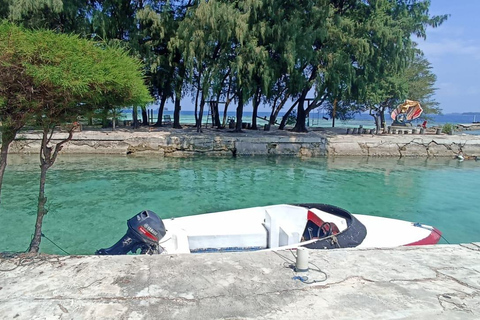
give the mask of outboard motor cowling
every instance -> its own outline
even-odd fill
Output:
[[[128,252],[137,253],[139,248],[141,254],[146,254],[161,253],[159,244],[159,240],[165,236],[166,232],[163,221],[152,211],[146,210],[139,213],[127,221],[128,228],[126,234],[116,243],[112,247],[97,250],[94,254],[101,255],[118,255],[127,254]]]

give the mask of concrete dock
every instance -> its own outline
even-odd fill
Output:
[[[297,274],[288,266],[295,260],[291,251],[268,252],[138,256],[37,256],[19,255],[12,257],[3,256],[0,260],[0,318],[5,319],[480,319],[480,243],[460,245],[444,245],[374,250],[347,249],[310,251],[310,271],[305,274]],[[318,281],[310,284],[297,276],[308,276],[307,282]]]
[[[452,135],[428,133],[424,134],[404,134],[400,135],[386,134],[346,134],[343,128],[316,128],[307,133],[299,133],[283,130],[262,131],[258,130],[245,130],[241,132],[233,132],[228,130],[204,129],[202,133],[197,133],[195,128],[187,127],[183,129],[161,128],[119,129],[114,132],[110,129],[75,132],[73,139],[64,146],[61,153],[78,154],[107,154],[140,155],[145,154],[163,157],[220,156],[247,156],[264,155],[311,157],[336,156],[415,157],[454,157],[461,150],[465,156],[480,156],[480,136],[461,134]],[[39,153],[42,136],[38,131],[25,131],[18,134],[16,140],[10,145],[9,153]],[[53,137],[52,143],[56,143],[68,136],[65,132],[57,132]]]

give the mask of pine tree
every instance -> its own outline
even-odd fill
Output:
[[[41,175],[35,232],[29,251],[38,252],[41,239],[41,230],[43,218],[47,212],[46,207],[45,186],[47,170],[53,165],[64,144],[71,140],[73,135],[74,125],[68,127],[68,137],[50,147],[51,138],[56,127],[61,124],[72,123],[80,116],[103,105],[112,105],[125,106],[146,104],[150,99],[149,92],[143,82],[140,63],[130,57],[122,50],[68,35],[60,34],[50,31],[28,31],[7,23],[0,23],[0,118],[2,122],[2,140],[0,164],[0,186],[3,179],[9,145],[23,126],[33,120],[42,128],[43,136],[40,153],[40,161]]]

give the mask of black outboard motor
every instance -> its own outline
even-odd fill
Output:
[[[137,249],[141,249],[140,254],[146,254],[161,253],[159,244],[159,240],[165,236],[166,232],[164,224],[162,221],[153,211],[146,210],[141,212],[127,221],[128,228],[126,234],[116,243],[111,248],[100,249],[95,252],[96,255],[118,255],[127,254],[128,252],[137,253]]]

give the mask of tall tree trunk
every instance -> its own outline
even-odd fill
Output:
[[[226,124],[228,112],[228,108],[231,100],[230,99],[227,94],[227,99],[226,99],[224,107],[223,116],[222,126],[224,127],[228,124]]]
[[[272,111],[270,117],[269,123],[272,125],[274,125],[281,109],[282,109],[285,104],[290,96],[290,95],[287,94],[280,102],[277,106],[276,104],[277,100],[276,98],[273,106],[272,109]],[[293,104],[296,105],[296,104],[297,103]]]
[[[164,95],[161,97],[160,104],[157,119],[157,121],[154,126],[157,127],[162,127],[163,116],[165,104],[168,96]]]
[[[212,127],[217,127],[219,130],[221,127],[221,125],[219,111],[219,103],[218,99],[220,98],[217,98],[217,100],[210,103],[212,118]]]
[[[196,95],[194,110],[195,124],[196,127],[198,127],[198,123],[199,117],[198,112],[199,102],[198,104],[200,90],[198,88]]]
[[[7,162],[8,150],[11,143],[15,138],[16,134],[17,131],[11,132],[7,132],[8,130],[7,128],[3,128],[2,133],[2,143],[0,151],[0,196],[1,192],[3,183],[4,174],[7,164]],[[0,198],[0,204],[1,202],[1,197]]]
[[[380,134],[382,129],[381,121],[381,117],[378,113],[375,117],[376,130],[376,134]]]
[[[181,129],[182,128],[180,124],[180,115],[181,107],[180,103],[181,97],[181,93],[179,92],[175,92],[175,96],[174,115],[174,119],[173,128]]]
[[[294,132],[307,132],[306,126],[305,124],[306,118],[306,114],[304,106],[305,99],[308,93],[312,87],[313,86],[313,82],[317,76],[318,72],[319,71],[315,68],[314,68],[311,75],[310,74],[309,80],[307,85],[303,90],[301,94],[298,102],[297,115],[297,120],[295,125],[293,129]]]
[[[149,126],[148,116],[146,106],[143,106],[141,107],[142,111],[142,125],[147,126]]]
[[[47,126],[43,131],[43,135],[40,153],[40,168],[41,168],[39,192],[37,210],[37,217],[35,227],[34,236],[31,241],[28,252],[38,253],[39,251],[41,240],[43,219],[48,211],[45,207],[47,201],[47,197],[45,197],[45,189],[47,170],[54,164],[59,153],[62,149],[64,144],[72,139],[75,127],[70,128],[68,137],[56,144],[52,153],[52,147],[48,146],[54,131],[54,125],[50,130]]]
[[[132,114],[133,122],[132,120],[132,125],[134,129],[137,129],[139,127],[138,116],[138,107],[134,106],[136,107],[133,107]]]
[[[198,124],[199,118],[198,111],[199,103],[199,99],[201,88],[201,72],[199,72],[197,84],[197,88],[196,92],[195,101],[194,113],[195,117],[195,124],[197,128],[197,132],[199,132],[199,128]],[[202,95],[203,97],[203,93],[202,91]],[[200,126],[201,128],[201,125]]]
[[[285,127],[289,116],[293,110],[297,105],[299,101],[298,99],[287,111],[282,118],[281,122],[279,126],[279,130],[284,130]]]
[[[380,122],[379,112],[378,110],[374,113],[373,114],[371,108],[369,112],[369,113],[373,118],[374,120],[377,133],[377,135],[380,130],[381,125]]]
[[[43,220],[44,217],[47,213],[45,206],[47,199],[45,196],[45,189],[46,177],[48,166],[42,159],[42,163],[40,166],[41,170],[40,179],[40,184],[38,200],[37,211],[37,217],[36,219],[34,235],[31,241],[28,251],[31,252],[38,253],[41,241]]]
[[[174,119],[173,128],[181,129],[180,121],[181,103],[183,80],[185,76],[185,71],[186,73],[185,67],[183,63],[179,62],[178,71],[177,83],[175,85],[175,98]]]
[[[381,128],[385,130],[386,129],[386,125],[385,114],[386,107],[381,107],[380,118],[381,124]]]
[[[237,132],[242,132],[242,120],[244,103],[243,96],[243,92],[244,91],[240,90],[238,98],[238,103],[236,111],[236,127],[234,131]]]
[[[104,108],[101,113],[101,116],[102,128],[108,128],[109,126],[108,112],[108,108]]]
[[[305,88],[301,95],[298,103],[297,114],[297,120],[295,125],[292,131],[297,132],[307,132],[306,126],[305,123],[306,119],[306,115],[304,107],[304,104],[305,98],[308,92]]]
[[[332,128],[336,127],[335,126],[336,113],[337,105],[337,99],[334,99],[332,114]]]
[[[205,102],[204,96],[202,90],[200,102],[198,120],[197,118],[196,124],[197,132],[202,132],[202,122],[204,110]]]
[[[276,115],[272,112],[269,118],[269,123],[270,125],[274,125],[276,122]]]
[[[230,72],[228,72],[226,78],[225,76],[225,81],[228,77],[229,80],[227,90],[225,97],[225,102],[223,116],[222,127],[225,127],[227,124],[228,108],[230,104],[230,103],[235,97],[235,95],[234,94],[231,98],[230,93],[232,88],[232,84],[231,80],[232,80],[231,76],[229,76]]]
[[[116,120],[117,114],[116,116],[116,111],[115,106],[112,111],[112,130],[115,131],[116,129]]]
[[[258,130],[257,123],[258,108],[260,103],[261,93],[260,87],[257,87],[256,94],[255,92],[253,103],[252,121],[252,125],[251,129],[254,130]]]

